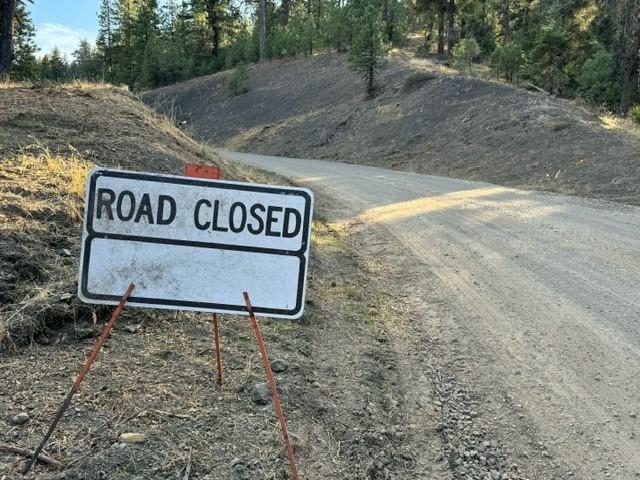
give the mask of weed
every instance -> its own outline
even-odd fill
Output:
[[[639,124],[640,124],[640,104],[638,104],[631,108],[628,114],[628,116],[634,123]]]

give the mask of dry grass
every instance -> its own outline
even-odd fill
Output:
[[[42,81],[4,81],[0,82],[0,89],[30,88],[38,88],[47,87],[61,91],[68,90],[82,90],[86,91],[112,89],[114,90],[129,91],[129,88],[125,85],[114,85],[102,82],[92,82],[81,80],[76,80],[66,83]]]
[[[69,157],[56,156],[43,146],[33,145],[12,158],[3,159],[0,168],[0,287],[2,306],[0,310],[0,349],[6,344],[21,343],[39,334],[52,321],[73,315],[73,307],[59,301],[70,288],[70,283],[74,277],[72,251],[77,248],[82,210],[85,178],[92,164],[75,153]]]

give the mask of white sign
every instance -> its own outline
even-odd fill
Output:
[[[94,168],[88,177],[78,296],[86,303],[117,304],[130,283],[136,286],[127,304],[133,306],[239,314],[246,313],[243,292],[248,292],[257,315],[298,319],[303,313],[313,204],[313,193],[307,189],[253,184]]]

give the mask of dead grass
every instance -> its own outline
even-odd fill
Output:
[[[73,270],[72,250],[76,248],[82,212],[85,178],[92,164],[75,153],[68,158],[53,154],[43,145],[35,145],[25,149],[17,155],[3,160],[0,169],[0,279],[2,302],[0,309],[0,348],[32,339],[44,330],[48,324],[63,317],[72,317],[74,310],[70,304],[60,301],[71,287],[70,283],[74,277]]]

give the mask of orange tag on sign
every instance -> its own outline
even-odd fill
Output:
[[[214,166],[201,165],[195,164],[189,164],[189,163],[185,165],[185,176],[198,178],[213,179],[221,179],[222,175],[221,168]]]

